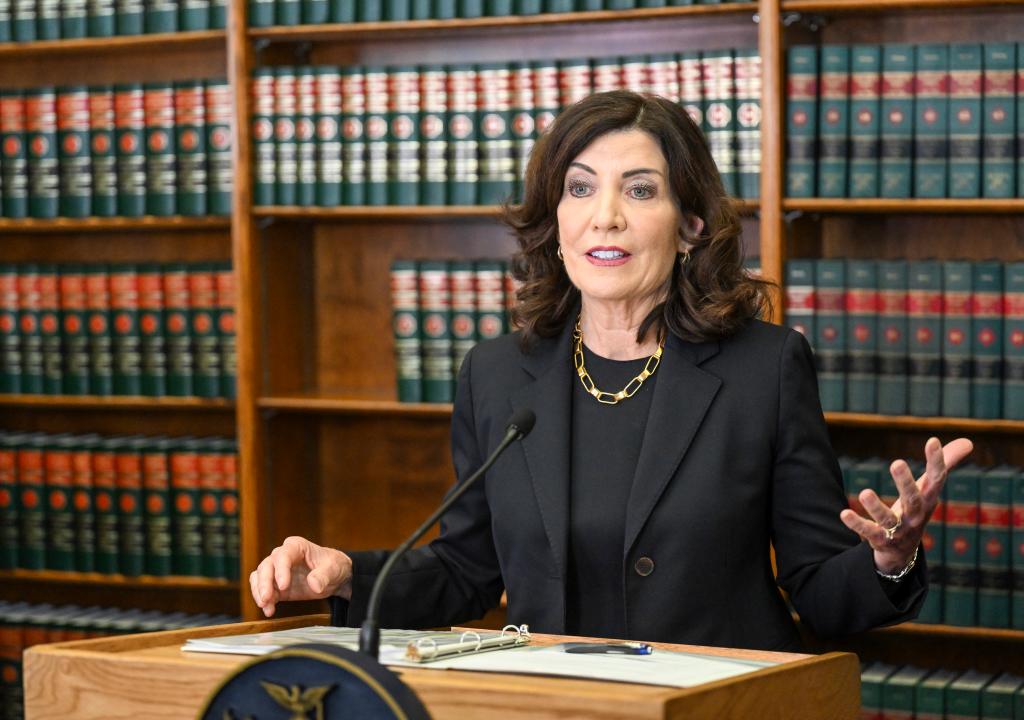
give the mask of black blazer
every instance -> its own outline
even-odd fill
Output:
[[[820,406],[811,352],[802,334],[755,320],[727,340],[694,344],[670,335],[666,343],[626,515],[622,583],[628,637],[641,640],[768,649],[798,649],[798,634],[772,573],[769,544],[775,547],[779,581],[803,620],[818,636],[838,636],[913,618],[923,600],[927,585],[923,561],[895,592],[876,576],[870,548],[840,522],[839,511],[847,505]],[[466,356],[460,372],[452,425],[452,452],[457,478],[466,478],[499,442],[513,410],[532,408],[537,422],[530,436],[510,447],[481,481],[446,514],[439,538],[409,553],[389,581],[382,605],[382,626],[418,628],[456,624],[482,616],[507,591],[509,623],[527,623],[534,632],[564,633],[569,522],[571,383],[577,382],[571,359],[571,326],[558,337],[539,341],[528,354],[520,351],[517,334],[481,343]],[[385,552],[356,552],[352,601],[332,600],[334,623],[358,625]]]

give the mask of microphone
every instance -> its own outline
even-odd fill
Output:
[[[530,409],[521,409],[514,412],[507,423],[504,438],[479,469],[453,490],[434,513],[406,540],[390,554],[383,566],[371,590],[366,617],[360,628],[359,650],[376,660],[379,655],[380,631],[378,619],[383,587],[394,565],[474,483],[481,476],[488,470],[509,445],[529,434],[535,423],[535,415]]]

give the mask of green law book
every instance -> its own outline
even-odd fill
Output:
[[[420,124],[422,151],[421,175],[419,193],[421,205],[445,205],[447,201],[447,186],[449,142],[447,132],[448,96],[447,89],[448,77],[445,65],[425,65],[420,68],[423,92],[421,99],[422,114]]]
[[[1015,153],[1014,149],[1016,117],[1015,88],[1016,82],[1016,45],[1012,43],[986,43],[984,47],[982,146],[982,196],[993,198],[1009,198],[1015,196]]]
[[[945,524],[945,515],[946,489],[945,486],[930,520],[924,529],[921,540],[921,548],[926,554],[928,565],[928,591],[915,622],[930,624],[940,624],[943,620],[943,602],[945,579],[945,547],[946,543]]]
[[[971,417],[985,419],[996,419],[1001,417],[1002,406],[1003,346],[1003,266],[1000,261],[974,261],[972,281],[973,288],[971,326],[973,345],[971,377]]]
[[[59,88],[57,92],[57,132],[59,179],[59,214],[64,217],[82,218],[91,215],[93,200],[92,175],[89,130],[89,92],[85,85]]]
[[[142,84],[125,84],[114,86],[117,193],[117,207],[119,215],[127,217],[142,217],[146,211],[147,174],[145,144],[146,124],[144,99],[145,95]]]
[[[199,497],[198,442],[192,438],[181,438],[170,451],[171,515],[172,543],[172,575],[200,576],[202,568],[202,532]]]
[[[61,12],[63,3],[59,0],[36,0],[36,40],[57,40],[61,38]]]
[[[543,6],[542,0],[515,0],[514,11],[514,15],[527,15],[538,14],[542,12]]]
[[[335,207],[342,204],[343,165],[341,124],[342,102],[341,75],[337,66],[320,66],[315,69],[315,164],[316,168],[315,183],[315,203],[322,207]]]
[[[230,126],[233,109],[230,84],[223,78],[205,81],[206,127],[208,212],[212,215],[221,216],[230,216],[233,179],[233,171],[231,162],[232,140]]]
[[[423,383],[422,336],[419,314],[419,275],[416,260],[396,260],[391,263],[390,276],[392,311],[392,326],[394,341],[397,397],[400,402],[421,402],[423,398]]]
[[[139,387],[143,396],[160,397],[167,394],[167,352],[164,334],[165,321],[164,306],[163,278],[161,265],[150,263],[137,266],[138,292],[138,317],[140,365]]]
[[[884,679],[882,686],[882,697],[881,708],[886,720],[913,720],[915,711],[915,696],[917,688],[930,671],[928,669],[906,665]]]
[[[209,8],[209,29],[225,29],[227,26],[227,0],[211,0]]]
[[[220,359],[220,392],[222,397],[233,399],[237,393],[237,348],[235,328],[235,312],[236,296],[233,270],[230,262],[214,264],[213,269],[216,292],[215,321],[217,330]]]
[[[1012,557],[1011,561],[1012,573],[1011,627],[1017,630],[1024,629],[1024,473],[1019,469],[1013,480],[1011,504],[1012,508],[1011,547]]]
[[[854,463],[849,469],[846,480],[846,494],[849,507],[862,516],[870,517],[859,500],[860,493],[868,488],[882,495],[883,475],[887,469],[887,463],[880,458],[874,457]]]
[[[268,27],[275,25],[275,0],[248,0],[248,23],[250,27]]]
[[[978,518],[981,469],[972,464],[959,466],[950,471],[946,484],[946,521],[944,609],[944,624],[958,626],[973,626],[977,624],[978,554]]]
[[[194,385],[194,358],[192,350],[192,343],[190,318],[189,267],[181,263],[165,265],[163,272],[164,310],[164,333],[167,357],[167,395],[177,397],[192,396]]]
[[[91,159],[92,181],[92,204],[91,215],[99,217],[111,217],[117,215],[117,158],[115,134],[116,130],[116,120],[113,85],[91,87],[88,94],[88,140]]]
[[[536,116],[538,111],[534,89],[534,73],[531,63],[525,61],[512,63],[512,97],[511,130],[513,138],[513,152],[516,180],[515,197],[518,202],[522,202],[524,191],[524,181],[530,157],[537,138]]]
[[[761,92],[762,84],[760,55],[757,48],[745,48],[735,50],[736,134],[736,161],[738,178],[737,183],[738,196],[747,199],[759,198],[760,194],[761,142]]]
[[[0,264],[0,394],[21,393],[22,379],[22,344],[19,323],[18,265]]]
[[[451,289],[451,309],[452,361],[453,377],[457,377],[463,358],[478,340],[476,333],[477,323],[477,300],[475,268],[473,261],[453,261],[450,267]]]
[[[1020,262],[1004,263],[1004,289],[1003,302],[1004,308],[1003,351],[1003,381],[1002,385],[1003,397],[1002,417],[1006,419],[1024,419],[1024,263]]]
[[[421,135],[420,129],[421,119],[420,74],[415,66],[391,66],[388,76],[389,84],[388,95],[387,136],[388,204],[393,205],[414,205],[419,203],[419,187],[422,175],[420,161]]]
[[[457,7],[457,17],[462,18],[474,18],[484,16],[484,4],[483,0],[458,0]]]
[[[907,298],[908,266],[905,260],[880,260],[878,264],[879,296],[878,341],[878,379],[877,410],[880,414],[905,415],[908,411],[908,329]]]
[[[786,138],[786,195],[795,198],[813,197],[816,190],[816,176],[817,158],[816,153],[818,70],[818,51],[816,46],[797,45],[789,48],[787,54],[787,75],[786,98],[787,105]],[[687,94],[686,75],[682,73],[683,81],[681,89],[685,105]],[[696,92],[700,92],[699,73],[696,84]]]
[[[356,0],[329,0],[329,14],[330,22],[335,23],[351,23],[356,21]]]
[[[575,0],[545,0],[543,12],[554,13],[561,13],[572,12],[577,9]]]
[[[1024,92],[1018,91],[1016,107],[1016,125],[1017,147],[1020,148],[1024,147]],[[1017,152],[1016,171],[1017,180],[1016,185],[1018,197],[1024,197],[1024,152]],[[1024,43],[1017,43],[1017,88],[1024,86]]]
[[[59,212],[59,187],[56,107],[56,93],[52,87],[30,89],[25,92],[26,135],[28,170],[28,208],[30,216],[36,218],[56,218]]]
[[[434,0],[434,6],[433,15],[434,19],[453,19],[457,17],[457,0]],[[539,5],[540,0],[531,0]]]
[[[946,694],[949,686],[958,676],[959,672],[948,670],[935,670],[919,683],[915,690],[915,720],[945,720]]]
[[[449,88],[447,130],[449,156],[448,161],[448,179],[447,198],[450,205],[473,205],[477,203],[479,180],[479,169],[478,152],[480,145],[477,124],[478,113],[477,72],[473,65],[449,65],[448,70]]]
[[[145,5],[143,0],[115,0],[115,35],[135,35],[142,34],[145,30]]]
[[[388,87],[389,83],[388,68],[381,66],[370,66],[365,69],[365,94],[366,182],[365,201],[367,205],[376,206],[386,205],[388,201]]]
[[[452,402],[454,393],[452,366],[451,302],[450,281],[450,264],[446,261],[421,261],[419,265],[419,291],[420,324],[422,335],[423,394],[424,402]]]
[[[854,198],[879,197],[880,114],[881,88],[881,48],[876,45],[856,45],[851,48],[850,101],[850,158],[848,195]]]
[[[18,567],[19,563],[20,533],[19,528],[17,462],[16,435],[0,431],[0,569],[12,570]]]
[[[63,384],[63,359],[60,317],[59,282],[58,266],[53,264],[44,264],[39,266],[39,328],[41,343],[42,365],[42,393],[52,395],[62,394]]]
[[[19,436],[20,440],[17,448],[18,502],[18,516],[21,540],[18,566],[24,569],[39,570],[46,568],[46,519],[47,511],[45,491],[44,452],[47,436],[43,433],[27,433]]]
[[[36,0],[13,0],[11,8],[11,19],[12,37],[15,42],[26,42],[38,40],[37,26]]]
[[[612,10],[631,9],[636,7],[637,0],[605,0],[605,9]]]
[[[116,0],[87,0],[87,16],[86,21],[88,37],[110,37],[116,35]]]
[[[1009,628],[1011,611],[1011,505],[1013,482],[1019,474],[1019,469],[1004,464],[990,469],[982,474],[979,482],[978,569],[979,582],[978,595],[978,625],[993,628]]]
[[[973,267],[971,261],[944,261],[943,266],[943,321],[942,363],[943,369],[941,406],[943,415],[949,417],[969,417],[971,406],[971,360],[973,344],[971,330],[972,284]]]
[[[261,67],[253,71],[253,100],[252,123],[253,149],[253,203],[257,206],[269,206],[275,204],[276,154],[274,121],[275,105],[275,68]]]
[[[512,151],[511,116],[511,70],[508,63],[485,63],[477,67],[480,91],[478,98],[479,140],[479,189],[477,202],[482,205],[499,205],[514,195],[516,179],[514,159]]]
[[[623,66],[619,57],[613,57],[595,61],[592,68],[591,60],[587,58],[581,58],[558,61],[558,71],[560,90],[560,107],[564,109],[587,97],[596,91],[594,83],[600,83],[602,78],[607,76],[615,78],[614,87],[599,89],[618,89],[621,83]]]
[[[178,18],[179,12],[179,0],[146,0],[144,12],[144,27],[145,33],[158,33],[177,32],[179,28]]]
[[[433,19],[432,0],[411,0],[410,16],[412,20],[424,20]],[[501,0],[507,3],[508,0]]]
[[[189,318],[192,340],[194,367],[193,394],[199,397],[213,398],[221,395],[220,381],[221,371],[220,365],[221,357],[216,322],[216,303],[215,268],[211,262],[191,266],[188,274]]]
[[[43,369],[42,336],[40,326],[39,266],[32,264],[19,265],[18,284],[18,326],[20,334],[21,354],[21,383],[20,392],[34,394],[43,393]]]
[[[914,81],[915,59],[913,46],[904,44],[887,44],[882,46],[882,88],[880,137],[881,141],[881,196],[891,198],[907,198],[911,196],[912,150],[914,110]]]
[[[861,676],[861,717],[880,717],[883,710],[883,690],[885,681],[899,668],[895,666],[879,662],[875,662],[862,667]]]
[[[102,573],[117,573],[119,569],[120,543],[118,517],[116,507],[116,496],[117,492],[114,447],[109,438],[98,438],[92,448],[94,498],[96,513],[96,571]]]
[[[171,574],[172,552],[170,479],[169,453],[175,446],[176,441],[163,437],[153,437],[146,439],[139,449],[141,461],[144,502],[145,550],[145,574],[156,576],[166,576]]]
[[[945,197],[947,192],[946,174],[947,176],[949,96],[948,92],[950,72],[949,46],[943,44],[923,44],[916,47],[914,144],[914,197],[931,198]]]
[[[25,104],[22,91],[16,90],[0,90],[0,188],[2,188],[2,204],[0,204],[0,214],[7,218],[22,218],[28,215],[26,128]]]
[[[137,436],[112,439],[108,446],[114,454],[115,472],[117,491],[117,508],[120,550],[119,561],[119,569],[122,574],[129,576],[137,576],[143,574],[145,567],[145,540],[141,454],[141,448],[148,440]]]
[[[983,56],[982,46],[978,44],[956,44],[951,47],[950,61],[949,128],[949,197],[960,198],[970,198],[979,197],[981,188],[982,71]]]
[[[295,127],[296,149],[296,205],[308,207],[316,205],[318,152],[315,121],[316,117],[316,84],[317,78],[315,70],[312,66],[302,66],[297,69],[296,82],[296,106]]]
[[[923,260],[909,262],[908,285],[908,332],[909,411],[911,415],[927,417],[939,415],[940,410],[942,369],[942,313],[943,309],[942,280],[942,265],[936,261]]]
[[[2,0],[0,3],[0,43],[7,43],[12,41],[12,31],[11,20],[12,0]],[[0,691],[0,696],[2,696],[2,691]]]
[[[210,0],[179,0],[180,4],[178,22],[178,26],[181,31],[194,31],[211,29],[211,5]]]
[[[994,679],[993,675],[972,670],[966,672],[950,684],[946,692],[946,717],[952,720],[960,720],[960,718],[981,718],[982,704],[982,695],[986,686]]]
[[[497,337],[508,331],[508,318],[505,308],[505,267],[502,261],[482,260],[475,263],[475,269],[477,289],[477,325],[476,332],[478,340],[485,340]]]
[[[214,443],[221,456],[223,491],[221,495],[221,512],[224,517],[225,541],[225,575],[228,580],[237,580],[240,575],[240,534],[237,455],[237,441],[230,439],[220,439]]]
[[[60,22],[59,37],[63,39],[72,39],[83,38],[87,36],[88,0],[64,0],[59,4]]]
[[[357,20],[361,22],[379,22],[384,20],[383,4],[383,0],[360,0],[356,3],[358,10]]]
[[[87,317],[87,328],[89,344],[89,392],[93,395],[107,396],[113,394],[113,367],[111,317],[111,306],[108,271],[107,266],[102,264],[85,265],[85,278]]]
[[[1013,720],[1015,716],[1014,707],[1014,698],[1024,687],[1024,678],[1008,673],[1003,673],[984,688],[982,692],[982,711],[980,717],[984,720]]]
[[[874,260],[848,260],[846,268],[847,288],[846,296],[848,365],[846,408],[851,412],[872,413],[876,412],[876,398],[878,383],[878,301],[878,267]]]
[[[361,66],[348,66],[342,68],[342,110],[341,121],[342,143],[342,201],[344,205],[366,205],[367,142],[365,129],[366,113],[366,88],[365,75]]]
[[[644,55],[628,55],[620,58],[622,89],[638,93],[649,92],[649,81],[650,69],[648,63],[648,57]],[[735,110],[735,96],[734,59],[730,51],[729,60],[729,79],[721,84],[729,86],[726,89],[730,92]],[[735,123],[733,127],[735,146]],[[735,157],[732,163],[735,167]],[[733,152],[736,148],[730,148]],[[720,79],[716,77],[716,82]]]
[[[113,394],[135,396],[142,394],[141,383],[141,340],[138,266],[130,264],[115,264],[110,266],[109,271],[111,322],[112,382]]]
[[[96,538],[95,494],[93,484],[93,469],[92,448],[99,437],[95,435],[75,435],[71,450],[72,483],[74,512],[73,519],[74,543],[74,569],[79,572],[94,572],[96,568],[95,546]]]
[[[551,125],[560,109],[559,89],[558,84],[559,70],[557,62],[551,60],[531,61],[530,66],[535,79],[535,101],[536,110],[534,117],[535,131],[539,138]]]
[[[300,0],[275,0],[275,25],[282,26],[293,26],[301,23],[302,8],[302,4]]]
[[[185,216],[204,216],[208,214],[207,136],[205,91],[202,80],[178,82],[174,83],[174,129],[177,152],[176,205],[178,214]]]
[[[737,190],[736,159],[734,150],[736,135],[736,104],[733,50],[713,50],[702,53],[702,64],[704,76],[705,121],[708,144],[717,167],[726,193],[735,197]]]
[[[174,89],[172,83],[148,83],[144,85],[145,128],[146,150],[145,154],[146,172],[146,214],[158,216],[174,216],[177,211],[176,201],[178,180],[177,171],[177,151],[175,133]]]
[[[495,17],[502,17],[509,16],[514,14],[514,0],[488,0],[485,4],[485,11],[488,16]],[[414,19],[418,19],[414,13]]]
[[[815,355],[819,381],[819,389],[823,411],[845,411],[847,347],[846,342],[845,288],[846,282],[844,261],[835,259],[816,260],[815,268],[816,303],[815,310]]]
[[[198,503],[201,520],[202,548],[201,575],[213,578],[222,578],[226,576],[226,520],[221,510],[224,491],[224,485],[222,456],[219,450],[215,439],[203,439],[197,442],[197,462],[199,490],[199,499]]]
[[[820,85],[819,102],[818,177],[817,196],[834,198],[846,196],[848,169],[848,148],[850,132],[849,89],[850,79],[850,47],[843,45],[824,45],[820,52]]]
[[[785,319],[788,326],[804,335],[808,342],[813,344],[814,338],[815,284],[814,261],[805,259],[791,259],[786,262],[785,293]]]
[[[274,94],[275,98],[274,109],[275,185],[274,203],[280,206],[293,206],[297,204],[297,185],[298,181],[297,166],[297,140],[295,130],[297,115],[296,88],[297,79],[296,68],[287,66],[277,67],[275,74]]]

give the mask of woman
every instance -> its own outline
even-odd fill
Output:
[[[765,306],[765,285],[742,273],[738,220],[725,195],[703,136],[682,109],[662,99],[622,91],[592,96],[567,110],[537,144],[528,169],[525,202],[507,213],[521,245],[514,272],[522,283],[516,315],[519,332],[476,346],[461,366],[452,425],[453,460],[458,478],[467,477],[499,442],[511,411],[530,407],[538,418],[531,434],[510,451],[446,514],[439,539],[407,555],[390,579],[382,605],[381,626],[414,628],[456,624],[483,615],[507,592],[509,622],[528,623],[533,631],[767,649],[797,649],[799,636],[777,586],[786,590],[804,622],[819,636],[841,635],[912,618],[926,593],[924,559],[917,548],[947,472],[972,449],[967,440],[926,443],[927,473],[916,482],[903,460],[891,467],[901,497],[890,509],[869,489],[860,498],[872,521],[848,511],[818,398],[811,351],[800,333],[753,319]],[[269,617],[280,600],[328,597],[335,624],[358,624],[385,552],[344,553],[291,537],[264,560],[250,578],[253,596]],[[777,553],[778,583],[772,574],[770,543]]]

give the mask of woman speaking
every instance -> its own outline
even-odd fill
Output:
[[[890,465],[900,498],[889,508],[869,489],[859,496],[871,520],[849,511],[819,402],[811,352],[802,334],[756,319],[767,306],[767,285],[742,271],[739,221],[723,189],[703,135],[681,108],[662,98],[619,91],[591,96],[566,110],[538,142],[529,163],[524,202],[506,212],[519,244],[513,272],[521,284],[514,316],[518,332],[475,346],[460,368],[451,432],[454,467],[460,480],[472,473],[502,439],[509,414],[527,407],[537,415],[533,432],[509,451],[443,516],[440,537],[406,555],[389,580],[381,607],[382,627],[420,628],[458,624],[481,616],[507,593],[509,623],[526,623],[536,632],[779,650],[799,649],[799,637],[780,586],[811,631],[822,637],[843,635],[913,618],[926,593],[927,581],[921,538],[949,470],[972,450],[965,438],[943,446],[934,437],[925,444],[926,473],[916,480],[902,459]],[[342,552],[291,536],[250,574],[253,598],[269,617],[281,601],[329,597],[335,624],[356,625],[362,621],[371,587],[387,552]]]

